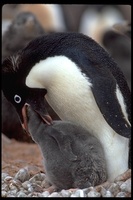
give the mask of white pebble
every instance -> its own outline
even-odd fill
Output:
[[[9,190],[9,186],[5,183],[3,184],[2,185],[2,190],[8,191]]]
[[[6,176],[10,176],[8,175],[10,174],[2,172],[2,180],[4,180]]]
[[[105,197],[106,193],[106,189],[105,188],[101,186],[101,193],[102,197]]]
[[[80,197],[80,195],[79,191],[75,190],[77,191],[73,191],[71,195],[71,197]]]
[[[62,197],[58,192],[54,192],[52,193],[47,197]]]
[[[7,196],[7,192],[3,190],[2,191],[2,195],[1,193],[2,197],[6,197]]]
[[[14,185],[11,183],[10,182],[9,187],[13,193],[17,193],[18,192],[18,188]]]
[[[127,192],[131,193],[131,178],[130,178],[124,182],[120,187],[123,192]]]
[[[119,187],[125,182],[123,181],[117,181],[116,184],[120,186]]]
[[[11,184],[17,187],[21,187],[22,184],[18,179],[14,180],[16,179],[12,179],[10,182]]]
[[[101,193],[102,197],[113,197],[114,195],[110,192],[112,191],[107,190],[103,187],[101,187]]]
[[[87,194],[87,197],[100,197],[102,195],[100,193],[95,191],[95,190],[91,191]]]
[[[79,190],[80,192],[80,197],[85,197],[85,194],[83,190]]]
[[[11,190],[7,192],[7,197],[15,197],[16,195],[15,191]]]
[[[114,195],[108,190],[107,189],[105,197],[114,197]]]
[[[71,197],[85,197],[84,191],[79,189],[77,190],[71,194]]]
[[[14,178],[10,176],[6,176],[4,180],[5,182],[9,182]]]
[[[32,193],[33,191],[34,193],[34,190],[32,186],[28,187],[28,192]]]
[[[118,197],[126,197],[126,193],[124,192],[120,192],[115,196]]]
[[[29,195],[27,196],[30,197],[42,197],[41,193],[35,192],[34,192]]]
[[[31,184],[29,181],[26,181],[22,183],[22,187],[27,190],[28,190],[28,186],[29,188]]]
[[[70,195],[71,195],[69,191],[67,190],[62,189],[60,193],[62,196],[63,197],[70,197]]]
[[[51,194],[47,191],[43,192],[42,192],[41,196],[42,194],[42,197],[47,197]]]
[[[108,190],[115,196],[116,196],[119,191],[120,193],[120,188],[118,184],[114,183],[112,183]]]
[[[76,197],[77,199],[77,195],[75,194],[71,194],[70,197]],[[79,197],[79,196],[78,195],[78,197]]]
[[[7,197],[17,197],[13,194],[9,193],[8,195],[7,193]]]
[[[27,197],[27,196],[23,191],[19,191],[17,194],[17,197]]]

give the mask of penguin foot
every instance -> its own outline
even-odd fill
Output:
[[[114,182],[120,181],[124,181],[130,178],[131,176],[131,169],[128,169],[128,170],[121,174],[115,178]]]
[[[74,192],[79,188],[71,188],[69,189],[68,190],[73,193]]]
[[[99,192],[100,192],[101,188],[104,187],[106,189],[110,187],[111,186],[111,182],[107,181],[99,185],[95,186],[96,191]]]
[[[51,186],[43,190],[45,191],[43,192],[48,191],[50,194],[57,191],[58,190],[56,186],[52,185]]]

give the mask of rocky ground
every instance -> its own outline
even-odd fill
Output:
[[[39,149],[37,145],[33,143],[33,144],[25,142],[19,142],[14,139],[9,140],[6,136],[2,135],[2,171],[6,173],[10,174],[10,176],[14,176],[14,175],[20,168],[24,168],[26,166],[36,166],[37,172],[36,170],[34,171],[33,169],[33,174],[37,173],[39,171],[45,172],[42,164],[42,157],[40,153]]]
[[[45,170],[42,163],[42,157],[39,149],[37,145],[33,143],[19,142],[14,139],[9,139],[2,134],[2,193],[2,197],[131,197],[131,169],[128,173],[128,176],[122,178],[118,177],[113,183],[108,183],[102,186],[93,187],[82,189],[77,189],[63,190],[59,192],[55,192],[49,193],[49,186],[46,180],[45,174]]]

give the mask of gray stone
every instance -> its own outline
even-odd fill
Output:
[[[27,169],[23,168],[21,169],[16,173],[15,178],[16,179],[20,180],[22,183],[27,180],[29,180],[30,176],[30,175]]]
[[[126,180],[120,187],[123,192],[127,192],[131,193],[131,178],[130,178]]]
[[[62,197],[60,193],[56,192],[54,192],[52,193],[47,197]]]

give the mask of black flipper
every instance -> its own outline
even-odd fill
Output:
[[[97,73],[97,76],[95,75],[92,82],[93,83],[92,90],[93,93],[96,101],[98,105],[100,110],[108,124],[114,129],[114,131],[118,133],[118,134],[127,138],[130,138],[131,134],[131,127],[127,121],[126,120],[124,115],[122,111],[116,95],[116,82],[112,75],[112,78],[111,75],[105,77],[103,76],[99,76]]]

